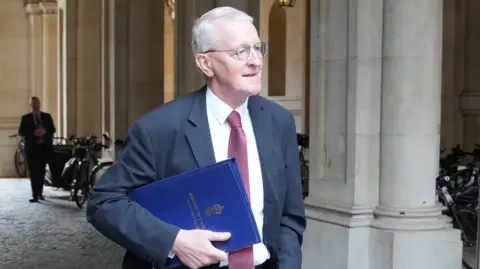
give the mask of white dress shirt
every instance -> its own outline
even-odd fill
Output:
[[[240,113],[242,126],[246,136],[247,144],[248,164],[250,192],[250,200],[253,213],[261,238],[264,238],[262,233],[264,218],[264,193],[261,167],[253,128],[248,108],[248,100],[235,110]],[[206,96],[206,103],[207,113],[211,137],[216,161],[218,162],[228,158],[228,148],[230,131],[230,127],[227,121],[227,118],[233,110],[233,109],[222,101],[209,89],[207,89]],[[271,257],[266,247],[263,243],[253,245],[254,259],[254,264],[258,265],[262,264]],[[220,264],[221,267],[229,265],[226,261]]]

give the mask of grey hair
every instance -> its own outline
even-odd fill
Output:
[[[218,20],[243,20],[248,22],[253,23],[254,19],[246,13],[237,9],[230,7],[226,6],[224,7],[218,7],[211,10],[204,14],[198,19],[195,22],[192,29],[192,43],[191,43],[194,56],[195,55],[204,52],[217,46],[218,39],[215,35],[214,27],[213,23]]]

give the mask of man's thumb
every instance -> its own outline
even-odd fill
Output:
[[[228,232],[210,232],[209,234],[209,238],[207,238],[211,241],[224,241],[228,240],[231,236],[232,235]]]

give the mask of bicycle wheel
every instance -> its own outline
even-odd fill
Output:
[[[302,150],[300,153],[300,164],[301,180],[303,196],[304,199],[309,196],[309,170],[308,161],[305,160]]]
[[[477,213],[474,209],[470,208],[465,208],[459,207],[461,208],[453,208],[451,209],[454,222],[454,228],[461,230],[461,237],[465,247],[471,247],[476,244],[477,226]]]
[[[475,262],[471,254],[474,250],[476,245],[477,221],[477,213],[475,209],[469,208],[459,208],[451,208],[452,213],[453,223],[454,228],[461,230],[461,236],[463,243],[463,257],[462,262],[463,268],[468,269],[472,269],[475,267],[473,265]]]
[[[17,149],[15,153],[14,159],[16,172],[18,176],[22,178],[27,176],[27,166],[26,157],[24,153],[19,149]]]
[[[46,166],[44,178],[44,185],[47,186],[53,186],[52,175],[50,168],[50,167],[47,163]]]
[[[113,163],[114,162],[103,162],[105,163],[101,163],[94,167],[91,172],[90,181],[93,187],[97,182]]]
[[[462,261],[463,269],[473,269],[473,267],[468,264],[463,258]]]
[[[90,183],[88,180],[88,170],[86,165],[82,164],[78,169],[76,174],[75,181],[73,188],[73,192],[72,197],[76,204],[78,208],[82,209],[84,204],[88,199],[90,188],[91,188]]]

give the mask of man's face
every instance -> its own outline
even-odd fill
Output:
[[[40,100],[36,99],[32,99],[31,102],[31,107],[33,111],[38,111],[40,108]]]
[[[259,51],[260,41],[255,25],[247,21],[217,21],[215,24],[216,37],[218,38],[218,46],[208,54],[211,64],[212,74],[212,78],[223,90],[238,93],[243,96],[249,96],[258,95],[261,90],[262,58]],[[243,59],[239,59],[238,55],[244,55]]]

